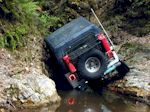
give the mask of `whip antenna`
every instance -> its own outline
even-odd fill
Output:
[[[97,16],[93,9],[91,7],[91,10],[93,14],[97,20],[99,24],[104,32],[108,40],[113,47],[114,47],[114,46],[108,34],[100,21]]]

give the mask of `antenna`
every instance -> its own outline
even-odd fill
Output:
[[[93,14],[97,20],[99,24],[104,32],[108,40],[114,49],[114,46],[108,34],[100,21],[92,8],[91,9],[91,10]]]

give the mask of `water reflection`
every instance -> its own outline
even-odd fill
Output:
[[[58,93],[60,94],[62,98],[61,105],[56,111],[57,112],[150,112],[150,108],[149,106],[142,103],[137,102],[126,98],[125,97],[116,95],[106,91],[101,95],[97,94],[98,93],[86,92],[77,91],[63,92],[62,91]]]
[[[7,112],[150,112],[150,108],[148,105],[129,99],[122,96],[117,95],[107,91],[103,91],[102,94],[99,94],[95,92],[76,91],[59,91],[59,95],[62,97],[61,104],[50,104],[46,106],[43,106],[39,108],[27,108],[29,109],[23,108],[17,109],[13,111],[4,111]]]
[[[60,103],[55,103],[53,104],[47,104],[37,108],[38,107],[25,107],[27,108],[23,107],[16,107],[16,109],[12,110],[5,110],[1,112],[55,112],[56,112],[56,110],[60,105]],[[2,111],[0,109],[0,112]],[[62,111],[61,110],[61,112],[62,112]]]

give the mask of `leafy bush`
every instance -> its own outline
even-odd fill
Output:
[[[14,50],[23,46],[24,46],[31,34],[34,35],[46,35],[49,29],[48,28],[52,26],[56,26],[58,21],[61,20],[57,17],[51,16],[46,12],[43,12],[41,9],[41,12],[36,10],[40,7],[38,5],[41,3],[37,2],[41,0],[36,0],[36,3],[35,0],[1,0],[0,3],[0,25],[3,27],[0,27],[0,47],[6,47],[11,49]]]
[[[45,29],[49,29],[47,28],[53,27],[53,28],[57,27],[58,24],[60,20],[60,18],[55,16],[50,16],[47,12],[43,12],[39,15],[39,19],[41,24],[38,24],[42,26],[42,27],[46,28],[44,29],[43,30],[41,29],[40,28],[41,34],[42,33],[45,34],[43,33],[47,34],[46,33],[45,31],[48,31]],[[39,29],[40,27],[39,25]]]
[[[0,16],[1,16],[1,23],[3,26],[3,28],[1,28],[2,34],[1,38],[1,42],[0,46],[3,47],[7,47],[13,49],[13,50],[17,48],[18,47],[22,46],[24,44],[25,36],[30,32],[29,30],[34,21],[33,20],[33,16],[37,16],[36,11],[35,11],[37,7],[35,2],[32,2],[32,0],[2,0],[1,5],[0,12],[2,12]]]
[[[126,13],[127,25],[124,26],[128,29],[130,28],[130,30],[127,30],[131,33],[139,36],[145,35],[149,33],[150,33],[150,6],[149,8],[150,4],[150,1],[148,0],[133,0],[131,5],[128,9]]]
[[[122,29],[129,32],[130,33],[134,35],[141,36],[145,35],[150,33],[150,1],[148,0],[114,0],[117,2],[115,2],[113,10],[109,10],[107,17],[106,15],[107,21],[112,21],[112,18],[115,24],[114,26],[110,24],[106,25],[109,26],[115,27],[115,28],[112,28],[113,31],[115,29],[116,31],[121,28]],[[116,28],[116,25],[119,26]],[[110,30],[111,32],[111,28]]]

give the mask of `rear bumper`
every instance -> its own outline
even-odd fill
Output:
[[[115,52],[116,51],[111,52],[113,53],[114,59],[110,61],[107,67],[107,69],[104,74],[105,75],[111,72],[116,69],[116,67],[120,66],[121,64],[119,60],[119,58]]]
[[[77,73],[75,73],[67,72],[69,73],[65,74],[65,76],[69,82],[72,87],[75,88],[76,88],[82,85],[83,87],[84,83],[86,86],[86,82],[85,84],[86,80],[84,79],[79,79],[79,77]],[[121,63],[119,59],[119,58],[115,52],[116,51],[112,51],[113,55],[113,59],[110,60],[108,66],[107,65],[107,69],[104,73],[104,76],[102,78],[109,73],[114,71],[114,69],[115,71],[117,67],[121,65]],[[74,80],[71,80],[70,76],[73,75],[77,78],[74,78]]]
[[[116,69],[117,67],[121,65],[121,62],[119,60],[118,62],[108,68],[107,69],[104,73],[104,76]]]

